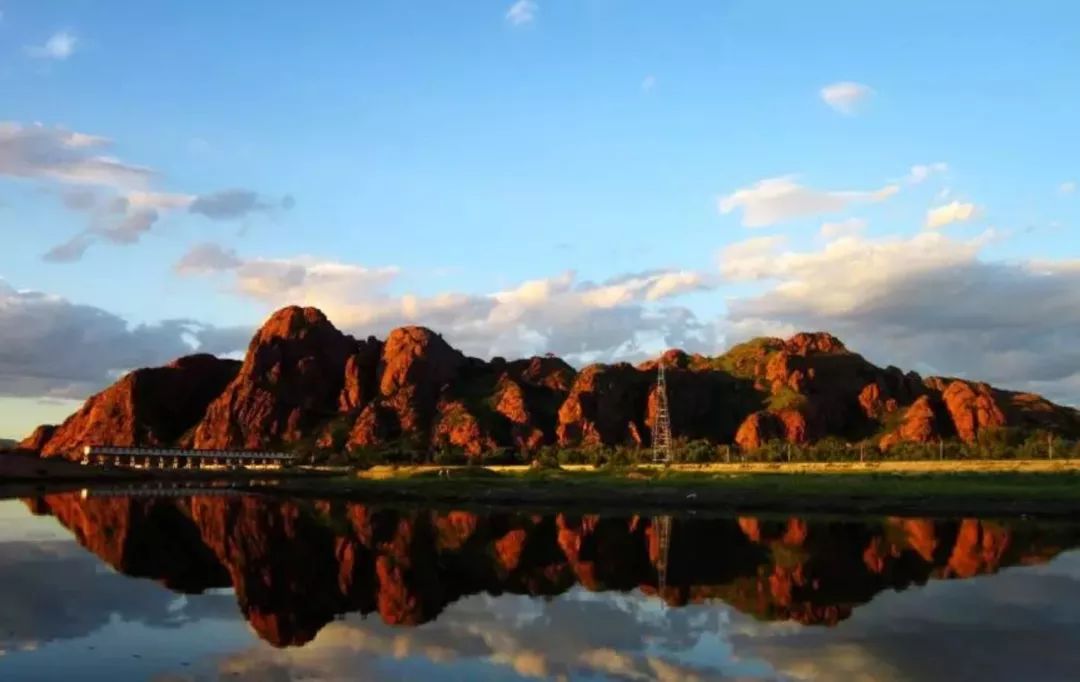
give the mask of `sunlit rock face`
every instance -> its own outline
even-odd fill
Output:
[[[1040,563],[1080,543],[1080,531],[1071,526],[1041,527],[967,519],[952,521],[892,518],[869,522],[827,520],[738,518],[726,519],[674,518],[665,543],[655,518],[554,514],[444,512],[382,509],[354,503],[322,501],[281,501],[266,497],[120,498],[58,494],[27,501],[35,513],[53,514],[83,546],[122,573],[154,579],[177,591],[192,592],[232,585],[241,611],[261,637],[275,646],[299,645],[310,641],[336,615],[349,612],[376,613],[385,623],[412,627],[435,619],[449,604],[473,593],[559,595],[577,584],[590,591],[638,591],[657,596],[673,607],[718,599],[761,619],[795,621],[809,625],[835,625],[882,590],[901,589],[933,579],[962,579],[1014,565]]]
[[[81,409],[58,427],[40,427],[20,447],[49,456],[67,455],[73,458],[82,456],[80,450],[83,445],[110,444],[121,446],[173,444],[183,439],[186,433],[202,419],[207,407],[236,375],[240,366],[239,362],[218,359],[208,355],[195,355],[179,359],[165,367],[139,370],[129,373],[112,386],[88,399]]]
[[[673,350],[636,366],[625,363],[588,365],[579,372],[552,355],[511,361],[468,358],[434,331],[417,325],[394,329],[384,341],[372,337],[359,341],[341,332],[316,308],[289,307],[274,313],[252,339],[243,364],[202,355],[183,358],[164,368],[136,370],[85,403],[82,409],[57,428],[41,428],[20,445],[25,450],[77,458],[83,444],[176,445],[204,448],[286,448],[303,441],[333,451],[393,443],[422,454],[453,449],[475,460],[502,450],[533,452],[544,445],[649,447],[657,414],[656,368],[662,361],[667,372],[672,431],[677,437],[756,449],[775,439],[804,445],[832,436],[852,441],[872,438],[885,450],[904,442],[927,443],[955,437],[972,444],[987,433],[1005,428],[1080,438],[1080,413],[1035,395],[1002,391],[982,383],[905,373],[896,367],[878,368],[825,332],[797,334],[789,339],[763,338],[744,343],[715,358]]]
[[[198,448],[262,448],[301,439],[336,410],[345,380],[345,366],[356,345],[352,339],[338,331],[321,312],[313,308],[290,307],[277,312],[266,322],[253,339],[238,375],[209,407],[194,433],[194,445]]]

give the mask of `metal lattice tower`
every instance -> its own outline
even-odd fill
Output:
[[[658,364],[657,384],[656,391],[657,411],[652,433],[654,462],[661,463],[670,462],[672,441],[664,361],[662,356]]]

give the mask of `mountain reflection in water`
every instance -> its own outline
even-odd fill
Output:
[[[579,586],[590,593],[639,591],[674,608],[719,600],[762,621],[794,621],[811,626],[834,626],[885,589],[899,590],[935,579],[968,578],[1010,566],[1039,564],[1080,543],[1080,526],[978,520],[874,519],[672,518],[663,588],[656,569],[662,553],[654,517],[638,516],[446,511],[379,508],[353,502],[286,500],[255,496],[173,498],[87,497],[75,493],[50,495],[26,501],[33,513],[54,515],[84,547],[125,575],[155,579],[178,593],[195,593],[232,586],[241,612],[261,638],[276,647],[304,645],[341,613],[376,614],[388,625],[415,626],[437,619],[447,606],[474,594],[556,596]]]

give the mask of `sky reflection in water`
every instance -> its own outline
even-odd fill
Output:
[[[507,519],[453,517],[457,528],[468,527],[458,539],[445,534],[446,513],[395,513],[371,523],[372,535],[326,522],[322,527],[345,553],[340,537],[353,536],[390,547],[406,532],[414,546],[423,543],[425,523],[445,533],[429,537],[442,553],[417,555],[422,561],[434,560],[443,583],[456,573],[453,557],[469,553],[509,565],[464,586],[419,587],[415,594],[384,594],[388,568],[373,557],[373,582],[334,588],[343,593],[374,590],[373,596],[350,597],[367,615],[352,612],[314,628],[314,638],[300,646],[275,647],[266,641],[266,623],[253,627],[268,606],[250,602],[291,588],[318,600],[324,586],[274,584],[262,597],[250,583],[241,590],[247,617],[233,588],[194,584],[190,567],[181,583],[196,594],[182,594],[162,586],[176,576],[127,577],[110,566],[129,561],[144,576],[161,567],[114,551],[142,551],[138,529],[163,522],[158,502],[137,501],[123,508],[131,526],[88,538],[95,523],[117,523],[90,502],[64,501],[60,515],[71,530],[51,516],[32,516],[25,501],[0,501],[0,680],[142,679],[169,680],[533,679],[544,678],[639,680],[745,679],[750,680],[1070,680],[1080,668],[1080,552],[1069,551],[1080,532],[1073,527],[987,526],[975,548],[993,574],[929,582],[900,591],[874,588],[865,604],[849,585],[867,578],[833,573],[856,566],[875,567],[901,583],[924,572],[955,577],[964,525],[938,522],[935,555],[917,568],[919,542],[894,538],[901,521],[865,521],[874,550],[853,558],[835,556],[864,522],[748,523],[720,520],[687,527],[687,534],[723,536],[735,526],[772,548],[760,557],[775,572],[803,577],[790,598],[815,600],[816,611],[778,611],[775,600],[788,594],[773,574],[760,575],[761,566],[682,571],[683,576],[697,576],[669,606],[654,595],[655,585],[625,586],[604,562],[633,565],[649,553],[648,531],[630,519],[615,519],[611,528],[634,527],[634,533],[604,538],[603,523],[581,524],[600,540],[588,557],[588,534],[575,538],[574,578],[566,584],[557,576],[538,590],[549,596],[514,595],[536,578],[514,578],[534,570],[555,576],[567,557],[535,554],[544,536],[536,529],[508,560]],[[236,525],[253,512],[283,533],[317,534],[279,504],[224,501]],[[240,556],[224,539],[219,554],[234,572],[243,563],[244,580],[279,580],[290,575],[288,564],[267,569],[251,551]],[[697,598],[722,592],[733,595],[731,584],[771,586],[765,610]],[[677,550],[679,521],[673,528],[671,578],[678,583],[680,566],[701,550],[699,562],[724,561],[702,547]],[[830,600],[853,606],[832,625],[806,625],[774,616],[795,613],[807,621],[826,613]],[[418,624],[386,624],[387,608],[403,605],[425,615]],[[290,639],[290,614],[277,613],[275,636]],[[187,501],[166,500],[159,504],[198,515]],[[454,544],[491,534],[488,545]],[[551,519],[532,517],[535,528],[556,527]],[[356,518],[355,508],[324,512]],[[197,519],[207,536],[207,507]],[[436,599],[438,606],[424,609],[415,602]],[[207,574],[208,584],[221,580],[216,571]],[[814,545],[814,537],[826,534],[829,542]],[[753,543],[730,550],[745,555]],[[366,519],[383,513],[365,509]]]

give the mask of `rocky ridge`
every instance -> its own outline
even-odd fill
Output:
[[[192,446],[202,448],[319,448],[329,451],[396,445],[413,452],[457,451],[475,459],[500,450],[533,452],[545,445],[578,448],[649,445],[656,412],[655,371],[658,361],[666,364],[674,436],[754,450],[775,439],[804,445],[830,437],[876,444],[885,450],[904,442],[932,443],[951,438],[974,444],[989,433],[1038,431],[1069,438],[1080,437],[1080,413],[1033,394],[1010,392],[969,380],[921,376],[892,367],[878,368],[828,333],[800,333],[788,339],[758,338],[713,357],[673,350],[643,364],[594,364],[579,371],[552,355],[518,360],[468,358],[436,333],[418,325],[394,329],[386,339],[357,340],[341,332],[316,308],[289,307],[274,313],[253,338],[242,364],[198,354],[159,368],[135,370],[92,398],[62,425],[41,427],[20,446],[47,456],[77,457],[81,446],[91,444]]]

